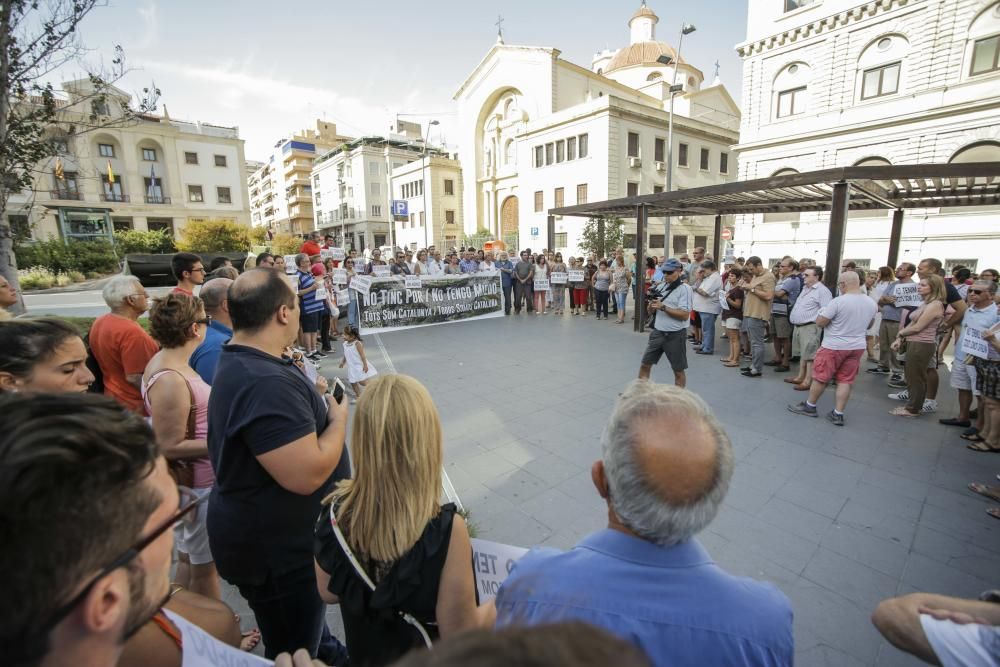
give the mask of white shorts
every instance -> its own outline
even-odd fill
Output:
[[[188,555],[191,565],[202,565],[212,563],[213,559],[209,546],[206,522],[211,487],[191,489],[194,494],[203,499],[199,504],[194,513],[184,518],[174,529],[177,550]]]
[[[740,318],[727,318],[724,323],[727,330],[739,330],[741,327],[741,322],[742,322]]]
[[[972,365],[967,365],[960,359],[956,358],[952,364],[950,379],[950,386],[958,390],[966,390],[971,391],[975,397],[981,395],[976,389],[976,368]]]

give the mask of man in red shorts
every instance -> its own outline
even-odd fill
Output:
[[[866,332],[874,320],[877,310],[875,302],[860,292],[860,280],[857,272],[847,271],[839,275],[838,286],[840,295],[819,311],[816,323],[823,331],[823,340],[813,362],[813,377],[807,401],[788,405],[789,411],[814,418],[818,415],[816,406],[828,383],[835,379],[837,384],[835,408],[825,416],[833,425],[844,426],[844,411],[866,347]]]

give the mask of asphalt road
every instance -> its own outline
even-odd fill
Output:
[[[100,290],[88,290],[86,291],[36,294],[26,293],[24,297],[25,303],[30,315],[53,315],[91,317],[97,316],[107,313],[108,309],[102,298]],[[153,287],[145,289],[151,297],[158,297],[170,291],[171,287]]]

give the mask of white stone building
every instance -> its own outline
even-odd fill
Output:
[[[518,233],[517,245],[539,249],[546,245],[547,211],[554,207],[660,191],[665,187],[669,89],[674,80],[684,88],[676,95],[673,133],[674,189],[724,183],[736,178],[736,164],[729,147],[738,140],[739,110],[718,79],[706,86],[702,72],[682,59],[678,63],[674,46],[656,40],[657,15],[644,3],[629,20],[630,44],[620,50],[597,53],[589,69],[562,59],[557,48],[508,45],[500,38],[456,92],[461,136],[460,158],[465,171],[464,204],[466,231],[485,228],[494,234]],[[673,250],[681,253],[694,245],[708,245],[714,218],[674,218],[671,235]],[[574,255],[584,220],[567,218],[556,220],[556,248]],[[663,218],[650,220],[648,245],[653,253],[663,253]],[[656,61],[664,54],[675,60],[668,66]],[[626,221],[626,234],[634,234],[634,221]]]
[[[396,216],[394,241],[397,246],[413,249],[424,248],[435,245],[442,250],[459,245],[463,234],[462,172],[460,162],[447,156],[430,155],[392,169],[390,177],[393,200],[406,202],[408,211],[406,217]]]
[[[742,180],[842,166],[994,161],[1000,159],[1000,8],[998,0],[750,0],[747,40],[736,48],[744,59],[743,114],[739,150],[739,175]],[[907,210],[898,260],[915,262],[924,257],[937,257],[950,266],[962,264],[976,270],[1000,266],[1000,212],[994,207]],[[787,254],[824,260],[829,214],[740,215],[733,236],[737,255],[756,255],[772,263]],[[863,266],[879,267],[886,262],[892,211],[850,213],[844,256]]]

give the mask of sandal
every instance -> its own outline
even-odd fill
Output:
[[[909,412],[906,408],[901,406],[890,411],[889,414],[896,416],[905,417],[916,417],[920,415]]]
[[[723,363],[724,368],[725,367],[737,367],[741,365],[737,362],[734,362],[730,363]]]
[[[968,483],[967,488],[973,492],[995,501],[1000,502],[1000,489],[994,490],[988,485],[976,483]]]
[[[239,648],[245,652],[251,652],[258,645],[261,640],[261,632],[256,628],[249,631],[241,633],[241,640]]]
[[[1000,453],[1000,448],[994,448],[989,446],[985,444],[985,440],[980,442],[975,442],[966,446],[966,448],[972,451],[984,453]]]
[[[967,435],[962,433],[959,437],[966,440],[974,443],[978,443],[985,442],[985,440],[978,432]]]
[[[1000,519],[1000,508],[996,507],[991,507],[986,509],[986,513],[994,518]]]

